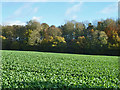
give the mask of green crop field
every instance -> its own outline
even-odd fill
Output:
[[[120,88],[119,83],[119,66],[118,59],[120,57],[114,56],[109,56],[89,55],[84,55],[72,54],[52,53],[39,52],[27,51],[2,51],[2,88]]]

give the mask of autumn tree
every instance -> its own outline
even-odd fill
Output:
[[[84,35],[85,25],[84,24],[80,22],[76,22],[75,25],[75,38],[79,38],[77,37],[82,36]]]
[[[63,35],[62,36],[66,38],[64,39],[68,42],[70,42],[73,38],[75,33],[73,32],[75,32],[74,25],[72,22],[69,21],[65,24],[64,25],[62,28]]]
[[[61,29],[56,27],[53,25],[51,26],[46,30],[46,34],[49,36],[52,36],[54,38],[57,36],[61,36],[62,34]]]
[[[29,31],[31,28],[32,32],[29,37],[28,42],[30,45],[39,45],[42,40],[41,39],[41,34],[40,33],[42,28],[41,27],[40,23],[36,21],[29,21],[27,26],[29,27]]]

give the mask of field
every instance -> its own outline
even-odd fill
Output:
[[[70,54],[54,53],[36,52],[30,51],[32,52],[24,51],[2,51],[2,78],[3,82],[2,84],[2,88],[120,88],[119,83],[119,66],[118,59],[120,57],[114,56],[108,56],[90,55],[86,55]]]

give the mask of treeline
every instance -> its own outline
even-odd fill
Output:
[[[54,26],[55,25],[49,26],[48,24],[44,23],[40,24],[40,23],[34,20],[30,20],[25,26],[20,25],[6,26],[1,26],[2,28],[0,32],[1,33],[2,31],[2,35],[0,36],[2,40],[2,49],[5,50],[28,50],[39,51],[54,52],[75,53],[90,54],[94,54],[113,55],[120,55],[119,53],[120,49],[120,20],[107,19],[105,20],[99,21],[96,26],[90,23],[87,25],[81,22],[71,21],[69,21],[63,25],[62,25],[58,27]]]

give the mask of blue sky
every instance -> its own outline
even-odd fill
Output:
[[[34,19],[35,20],[39,21],[41,23],[46,23],[50,25],[53,25],[58,26],[64,24],[68,21],[71,20],[75,20],[79,22],[88,22],[86,21],[92,22],[96,20],[99,20],[109,18],[117,19],[118,17],[118,6],[117,2],[28,2],[3,2],[2,5],[2,21],[3,25],[15,25],[19,24],[20,25],[25,25],[27,21]]]

